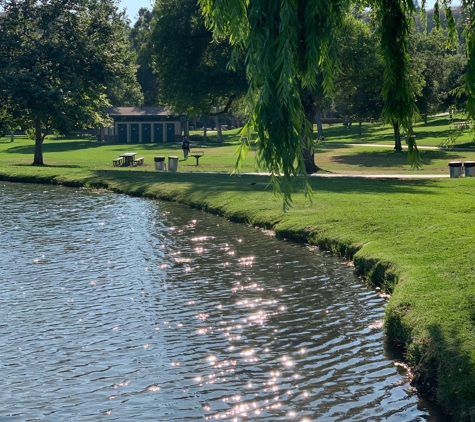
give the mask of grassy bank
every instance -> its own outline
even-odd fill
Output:
[[[115,191],[134,195],[171,200],[221,215],[233,220],[273,229],[279,237],[299,239],[353,259],[358,273],[392,293],[386,312],[386,331],[390,337],[406,346],[408,361],[414,369],[415,381],[421,390],[434,396],[457,421],[475,419],[475,233],[472,220],[475,209],[475,178],[432,180],[378,180],[331,178],[311,178],[314,195],[312,204],[298,190],[294,198],[294,206],[286,215],[281,212],[281,200],[274,197],[267,177],[252,175],[232,176],[202,172],[208,170],[230,171],[234,162],[235,141],[231,140],[222,146],[208,145],[200,167],[196,168],[189,162],[180,161],[178,173],[155,172],[152,162],[155,155],[180,155],[179,145],[133,145],[133,150],[146,157],[147,166],[132,168],[112,168],[112,159],[125,150],[123,145],[113,145],[81,140],[45,141],[45,167],[32,167],[32,141],[17,139],[12,144],[6,138],[0,142],[0,179],[8,180],[106,187]],[[348,165],[356,172],[380,172],[381,166],[356,161]],[[326,146],[329,156],[341,157],[339,149]],[[392,173],[405,171],[402,167],[387,161]],[[456,152],[465,157],[474,160],[474,152]],[[245,164],[255,171],[252,155]],[[448,169],[444,161],[444,173]]]

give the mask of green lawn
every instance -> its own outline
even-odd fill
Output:
[[[274,196],[267,176],[218,174],[206,173],[212,171],[229,172],[233,169],[238,133],[229,131],[223,146],[212,142],[199,146],[206,151],[197,168],[193,159],[180,161],[177,173],[154,171],[153,156],[181,155],[180,145],[124,145],[99,143],[92,140],[47,139],[44,146],[45,167],[32,167],[33,142],[18,136],[12,144],[7,138],[0,140],[0,178],[4,180],[25,181],[106,188],[133,195],[172,200],[224,216],[233,220],[272,229],[281,237],[301,240],[352,259],[359,275],[391,293],[386,312],[385,327],[388,336],[406,347],[406,357],[414,372],[416,384],[421,391],[434,396],[457,421],[475,419],[475,228],[472,220],[475,213],[475,178],[428,180],[378,180],[354,178],[310,178],[314,192],[312,203],[302,194],[302,181],[297,179],[293,207],[288,213],[282,213],[282,200]],[[334,173],[386,173],[403,174],[412,172],[405,160],[405,153],[396,153],[391,149],[341,145],[347,143],[388,143],[390,139],[382,139],[389,128],[374,124],[363,128],[373,134],[362,138],[339,126],[327,128],[325,141],[317,150],[316,162]],[[475,160],[475,151],[423,151],[424,166],[420,173],[448,173],[447,162],[451,160]],[[450,129],[443,118],[431,120],[428,125],[417,125],[416,131],[420,145],[437,145]],[[146,166],[130,168],[112,168],[112,159],[130,149],[145,157]],[[252,152],[244,165],[244,171],[256,171]],[[468,138],[463,145],[472,148],[472,142]]]
[[[456,146],[462,147],[470,147],[475,149],[475,144],[469,128],[457,128],[454,123],[464,121],[465,117],[461,114],[457,114],[451,119],[447,116],[442,116],[429,118],[427,123],[421,121],[414,124],[413,129],[416,136],[417,143],[421,146],[439,146],[451,136],[456,138]],[[362,134],[359,135],[358,125],[354,123],[350,130],[341,124],[324,125],[325,139],[324,144],[346,142],[351,143],[394,144],[394,138],[392,126],[379,123],[363,123],[362,128]]]
[[[455,147],[462,147],[468,150],[447,149],[425,150],[421,148],[422,169],[417,170],[412,168],[407,161],[407,151],[397,152],[392,148],[383,147],[394,143],[392,129],[389,125],[376,124],[363,124],[362,136],[355,125],[349,130],[341,124],[325,125],[325,140],[317,145],[315,161],[325,171],[337,174],[370,174],[374,173],[389,174],[448,174],[448,161],[475,161],[475,143],[469,129],[457,130],[447,117],[439,117],[429,120],[426,125],[422,122],[414,125],[418,146],[439,147],[449,136],[457,137]],[[140,169],[154,171],[154,156],[164,156],[175,155],[182,158],[181,144],[108,144],[90,139],[71,139],[48,137],[44,144],[44,155],[45,163],[52,166],[75,165],[79,168],[85,165],[105,169],[111,167],[113,159],[123,152],[132,150],[145,158],[145,166]],[[192,144],[192,149],[205,150],[205,155],[200,159],[198,167],[194,158],[179,162],[178,171],[197,172],[232,172],[237,158],[235,153],[240,141],[240,136],[238,130],[223,131],[224,140],[223,144],[216,143],[216,132],[208,133],[208,143]],[[12,144],[9,138],[0,138],[0,158],[4,164],[31,164],[33,155],[33,143],[21,136],[17,136]],[[251,147],[248,157],[243,161],[242,172],[254,172],[259,170],[255,161],[254,147]],[[136,169],[122,169],[127,172]]]

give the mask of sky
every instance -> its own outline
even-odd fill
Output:
[[[121,9],[126,8],[127,10],[127,14],[132,24],[135,23],[137,14],[140,8],[145,7],[151,9],[154,2],[154,0],[119,0],[119,6]]]
[[[132,24],[135,23],[137,14],[139,9],[143,7],[148,7],[146,8],[152,9],[155,0],[119,0],[119,7],[122,9],[127,8],[127,14]],[[0,6],[0,11],[4,10]]]
[[[127,9],[127,14],[132,24],[135,23],[138,10],[142,7],[146,7],[151,9],[154,3],[154,0],[119,0],[119,7]],[[452,5],[460,5],[460,0],[452,0]],[[432,7],[434,2],[433,0],[427,0],[428,7]],[[418,1],[421,3],[421,0]]]

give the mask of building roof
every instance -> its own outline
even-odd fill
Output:
[[[167,116],[175,114],[170,109],[163,107],[110,107],[103,110],[110,116]]]

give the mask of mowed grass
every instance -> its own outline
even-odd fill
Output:
[[[184,161],[180,143],[140,144],[117,144],[98,142],[93,138],[75,139],[48,136],[43,145],[43,151],[45,166],[70,166],[78,168],[110,168],[113,160],[123,153],[128,152],[136,152],[138,157],[144,156],[145,165],[140,168],[144,170],[155,171],[154,156],[179,156],[179,171],[231,171],[234,167],[236,160],[235,152],[237,147],[237,142],[231,143],[218,144],[212,143],[192,144],[192,149],[205,151],[197,167],[195,158],[191,157]],[[29,165],[33,162],[34,142],[21,135],[15,137],[14,142],[10,142],[10,138],[0,138],[0,157],[2,164]],[[243,165],[243,171],[255,171],[252,151],[249,158]],[[133,171],[134,168],[123,168],[124,171]],[[235,130],[233,139],[237,138]]]
[[[349,130],[341,124],[324,125],[325,139],[315,147],[315,162],[326,172],[337,174],[445,174],[449,172],[448,165],[449,161],[475,161],[475,143],[470,129],[456,129],[448,117],[439,117],[430,120],[426,125],[422,122],[413,125],[420,151],[423,166],[419,169],[413,169],[407,159],[407,151],[403,142],[404,151],[398,152],[393,149],[393,132],[391,126],[378,123],[370,124],[363,124],[361,136],[356,124]],[[184,162],[180,143],[144,144],[113,144],[97,142],[93,139],[73,139],[48,137],[43,145],[45,164],[51,166],[83,166],[106,169],[112,166],[112,160],[122,153],[132,151],[145,158],[145,165],[139,169],[154,171],[154,156],[179,156],[178,172],[233,172],[237,158],[236,151],[240,142],[240,134],[238,130],[223,131],[224,143],[216,143],[216,132],[208,132],[208,142],[192,143],[191,148],[205,152],[197,167],[193,156]],[[33,161],[34,143],[22,136],[17,136],[12,144],[9,138],[0,138],[0,158],[3,164],[28,165]],[[242,162],[241,173],[261,171],[255,159],[255,149],[251,144],[247,158]],[[455,149],[448,148],[427,150],[422,147],[438,147],[450,137],[456,137]],[[133,167],[123,171],[135,171]]]
[[[435,397],[456,421],[470,420],[475,411],[475,233],[473,221],[475,210],[475,178],[428,180],[374,180],[350,178],[310,178],[314,191],[312,203],[303,195],[301,178],[296,180],[293,208],[283,214],[281,199],[274,196],[267,176],[249,175],[228,175],[234,165],[238,134],[230,132],[223,146],[211,142],[201,147],[206,150],[199,167],[194,166],[194,158],[179,162],[179,173],[154,171],[153,156],[182,155],[180,145],[118,145],[99,143],[92,140],[45,140],[45,167],[30,166],[33,155],[33,142],[19,137],[12,143],[5,138],[0,141],[0,177],[4,180],[29,181],[106,188],[133,195],[172,200],[238,221],[274,230],[278,236],[307,242],[351,259],[360,275],[391,293],[386,311],[385,328],[389,337],[405,346],[407,359],[414,371],[415,379],[420,390]],[[325,153],[317,153],[316,163],[325,162],[319,158],[327,156],[328,170],[336,173],[345,169],[355,173],[384,173],[384,169],[395,174],[408,172],[405,154],[382,148],[339,146],[350,141],[331,136],[331,127],[326,130]],[[475,151],[452,151],[444,150],[428,159],[421,172],[435,173],[437,168],[448,174],[447,161],[475,159]],[[145,157],[146,166],[131,168],[112,168],[112,159],[129,149]],[[255,172],[253,151],[245,162],[245,168]],[[379,134],[361,143],[379,143]],[[451,128],[437,119],[441,132]],[[438,141],[443,137],[434,132],[430,137]],[[373,125],[381,131],[382,137],[387,127]],[[214,169],[228,174],[205,173]]]

